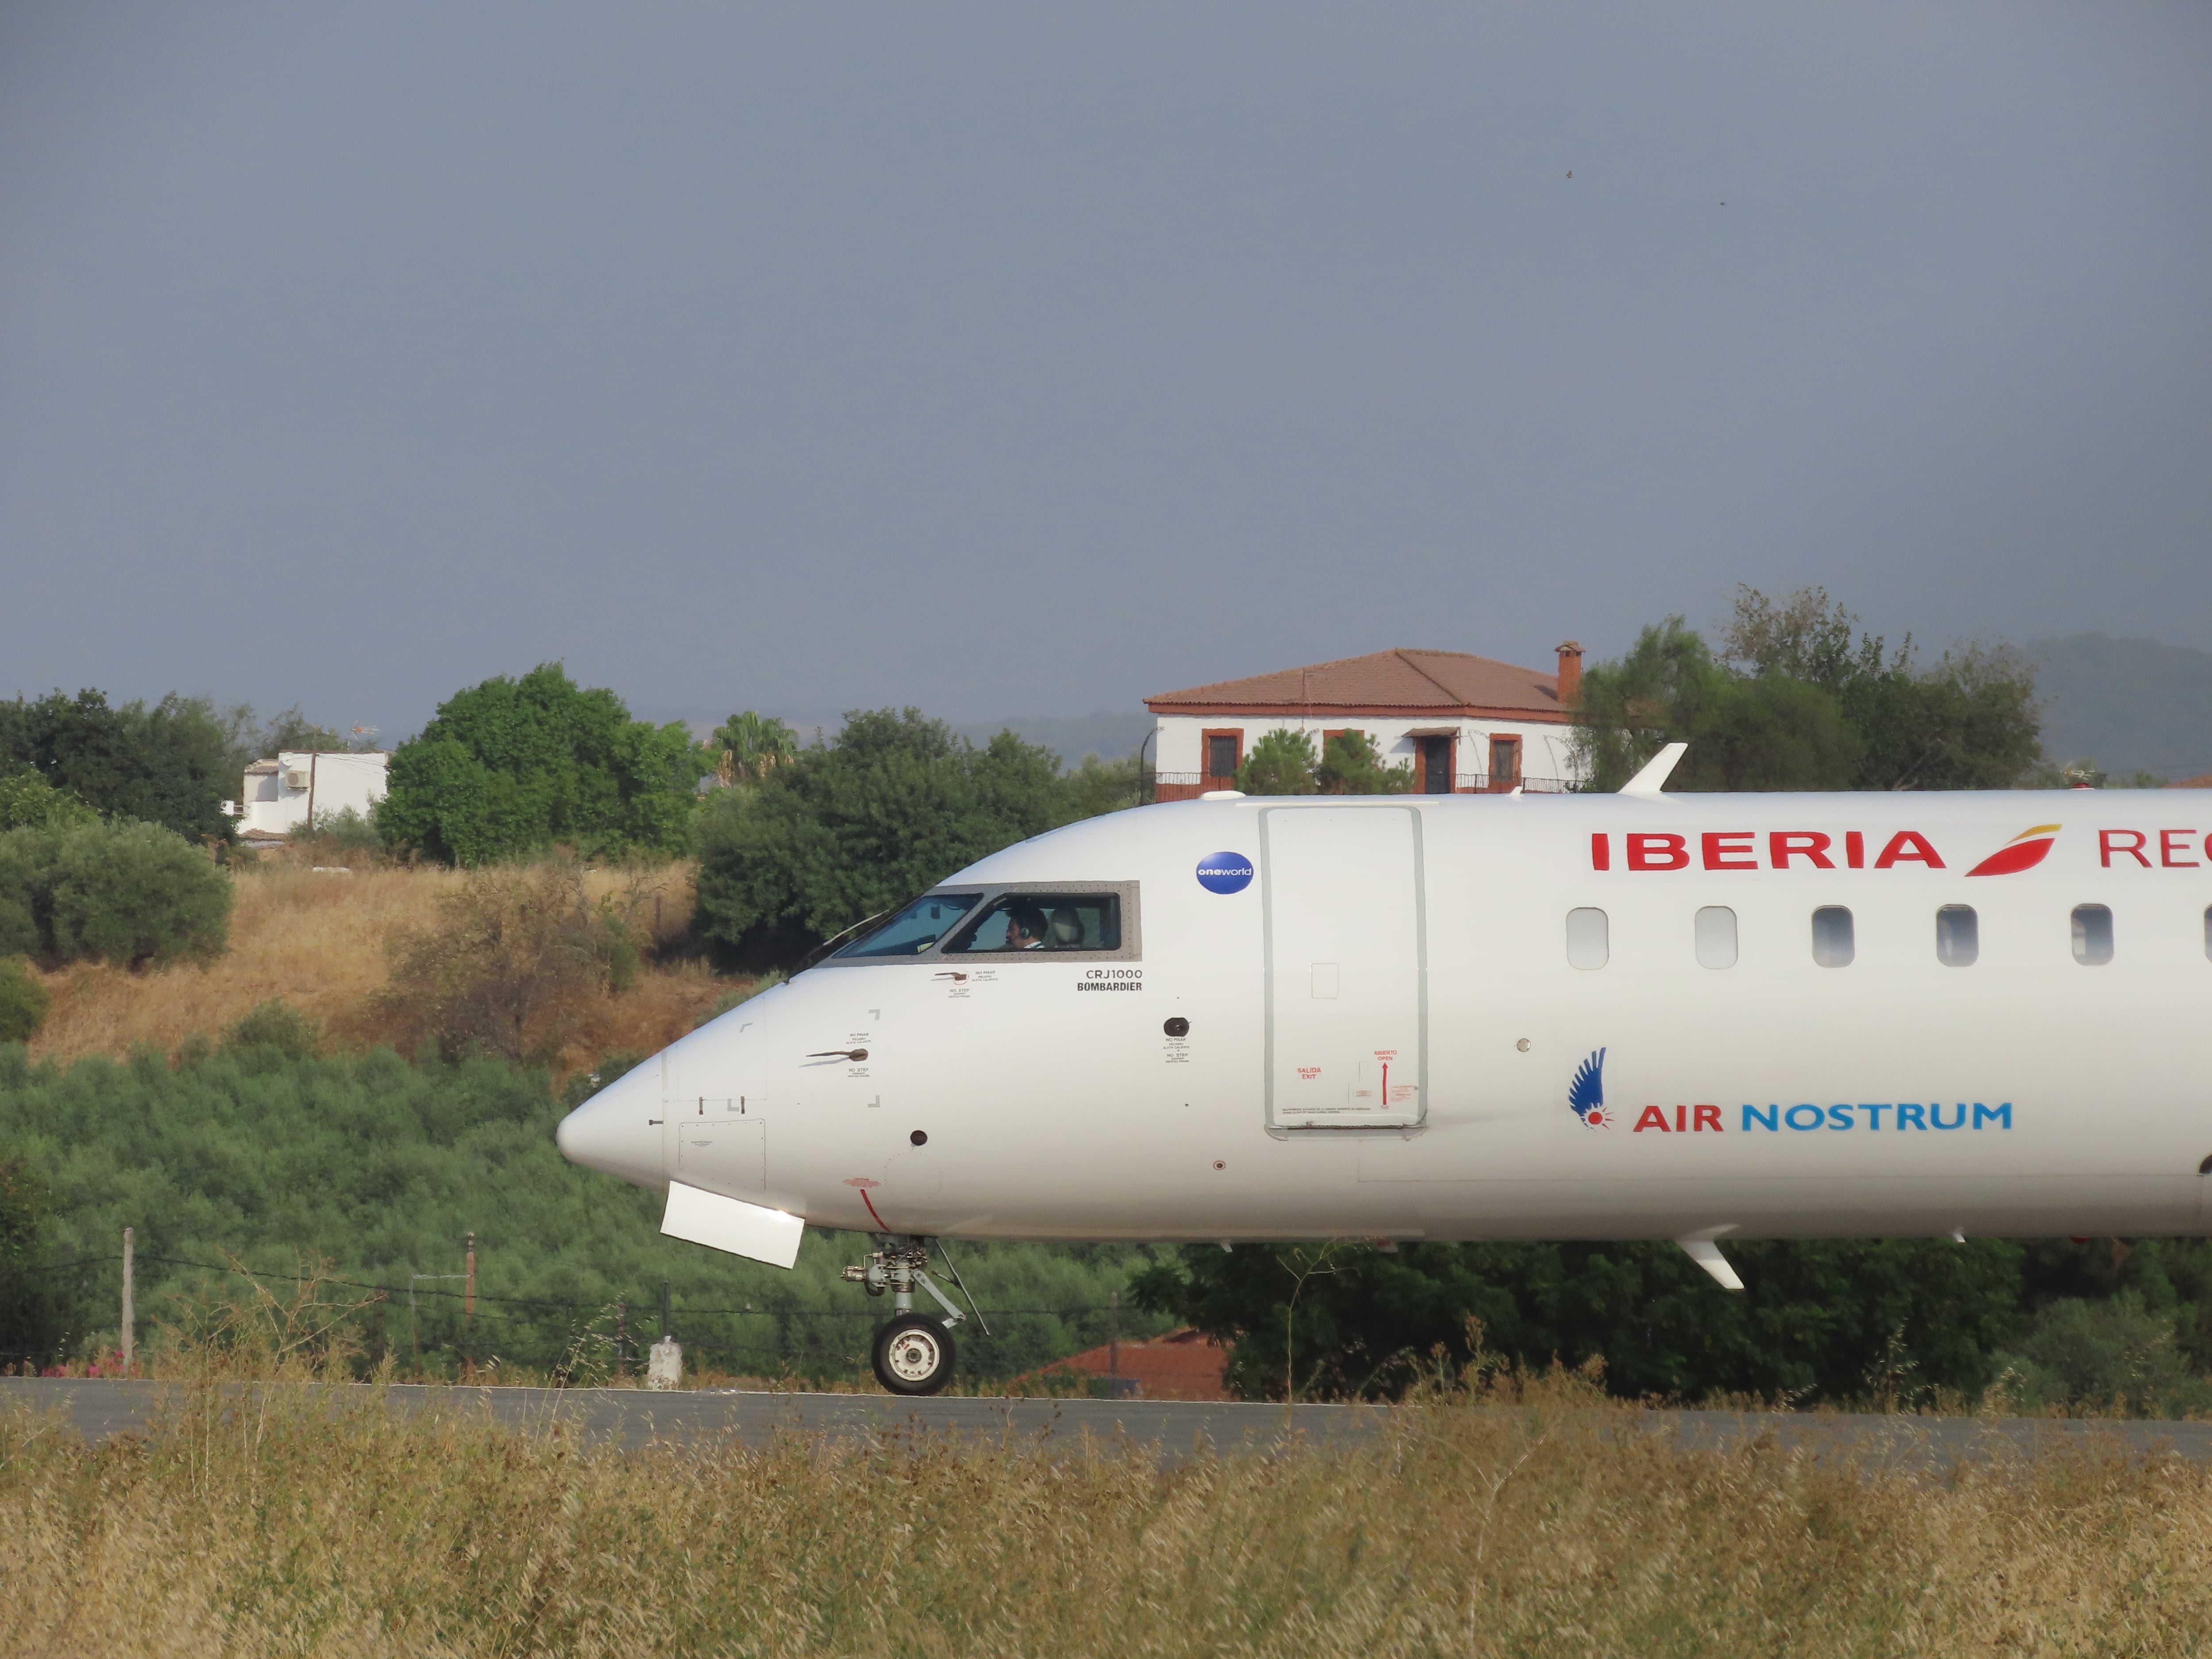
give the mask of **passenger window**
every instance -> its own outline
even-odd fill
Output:
[[[1606,966],[1609,957],[1609,930],[1607,912],[1597,908],[1577,908],[1567,912],[1565,933],[1568,962],[1573,969],[1595,971]]]
[[[1855,958],[1855,933],[1852,912],[1845,907],[1826,906],[1816,908],[1812,914],[1812,949],[1816,965],[1833,968],[1849,966]]]
[[[2113,921],[2110,908],[2101,905],[2081,905],[2073,908],[2071,919],[2072,951],[2076,962],[2084,965],[2103,965],[2112,961],[2114,948]]]
[[[1697,911],[1695,918],[1695,954],[1699,965],[1711,969],[1734,967],[1737,959],[1737,925],[1735,913],[1729,907],[1704,907]]]
[[[1939,908],[1936,916],[1936,937],[1939,962],[1948,966],[1967,966],[1974,964],[1978,956],[1978,915],[1973,908],[1962,905],[1946,905]]]
[[[975,908],[981,897],[980,894],[928,894],[913,902],[886,924],[836,951],[839,957],[891,957],[917,955],[929,949]]]
[[[974,926],[945,947],[947,953],[1028,952],[1118,951],[1121,944],[1119,897],[1115,894],[1019,893],[1002,896],[987,908]]]

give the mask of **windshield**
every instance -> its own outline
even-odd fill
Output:
[[[1115,894],[1024,892],[1000,897],[970,932],[946,947],[948,953],[1046,951],[1117,951],[1121,944],[1120,901]]]
[[[981,894],[928,894],[915,901],[884,925],[836,952],[839,958],[909,957],[927,951],[980,902]]]

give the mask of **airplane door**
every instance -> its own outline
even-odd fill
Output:
[[[673,1177],[687,1185],[733,1197],[759,1194],[766,1187],[766,1123],[763,1118],[747,1114],[747,1103],[740,1098],[671,1103],[671,1126],[677,1145]]]
[[[1425,919],[1420,816],[1416,807],[1376,806],[1264,808],[1260,816],[1267,957],[1267,1112],[1270,1129],[1412,1126],[1424,1120],[1427,1095]]]

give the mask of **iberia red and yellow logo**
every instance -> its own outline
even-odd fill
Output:
[[[2035,826],[2021,833],[1992,854],[1966,872],[1970,877],[2004,875],[2025,871],[2039,866],[2049,854],[2061,824]]]

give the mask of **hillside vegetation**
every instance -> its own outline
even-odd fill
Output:
[[[564,1163],[552,1141],[558,1117],[591,1086],[588,1076],[556,1098],[542,1075],[487,1057],[450,1065],[430,1054],[412,1065],[385,1048],[361,1056],[303,1056],[242,1038],[168,1062],[149,1049],[124,1063],[97,1055],[65,1066],[32,1063],[21,1048],[0,1047],[0,1139],[41,1173],[54,1209],[45,1253],[67,1292],[71,1351],[104,1352],[114,1346],[121,1230],[137,1229],[142,1316],[188,1328],[202,1306],[252,1297],[234,1267],[258,1273],[282,1297],[320,1263],[345,1283],[327,1288],[368,1356],[392,1355],[409,1376],[514,1369],[598,1379],[637,1355],[611,1346],[622,1319],[631,1339],[656,1337],[665,1284],[695,1365],[760,1376],[861,1377],[877,1304],[838,1279],[842,1267],[866,1254],[866,1240],[810,1230],[797,1269],[787,1272],[666,1239],[659,1233],[660,1196]],[[1000,1378],[1106,1340],[1109,1301],[1144,1254],[1130,1249],[968,1246],[959,1261],[996,1334],[961,1333],[966,1375]],[[474,1236],[479,1305],[464,1318],[465,1248]],[[1163,1319],[1131,1315],[1124,1334],[1162,1329]]]
[[[235,866],[228,951],[210,960],[138,973],[112,964],[80,963],[37,975],[52,998],[46,1020],[29,1046],[33,1059],[67,1060],[94,1054],[121,1056],[143,1045],[176,1056],[193,1037],[217,1038],[265,1001],[281,999],[314,1022],[327,1048],[362,1051],[384,1042],[411,1050],[406,1012],[380,999],[391,978],[392,945],[404,936],[434,936],[447,924],[440,907],[467,892],[471,877],[441,866],[364,864],[348,873],[319,873],[303,862]],[[633,888],[646,948],[635,977],[621,994],[603,996],[553,1060],[563,1073],[592,1065],[603,1053],[656,1051],[753,981],[720,979],[677,951],[691,903],[691,866],[677,862],[639,876],[599,868],[580,872],[586,892],[597,901]]]

